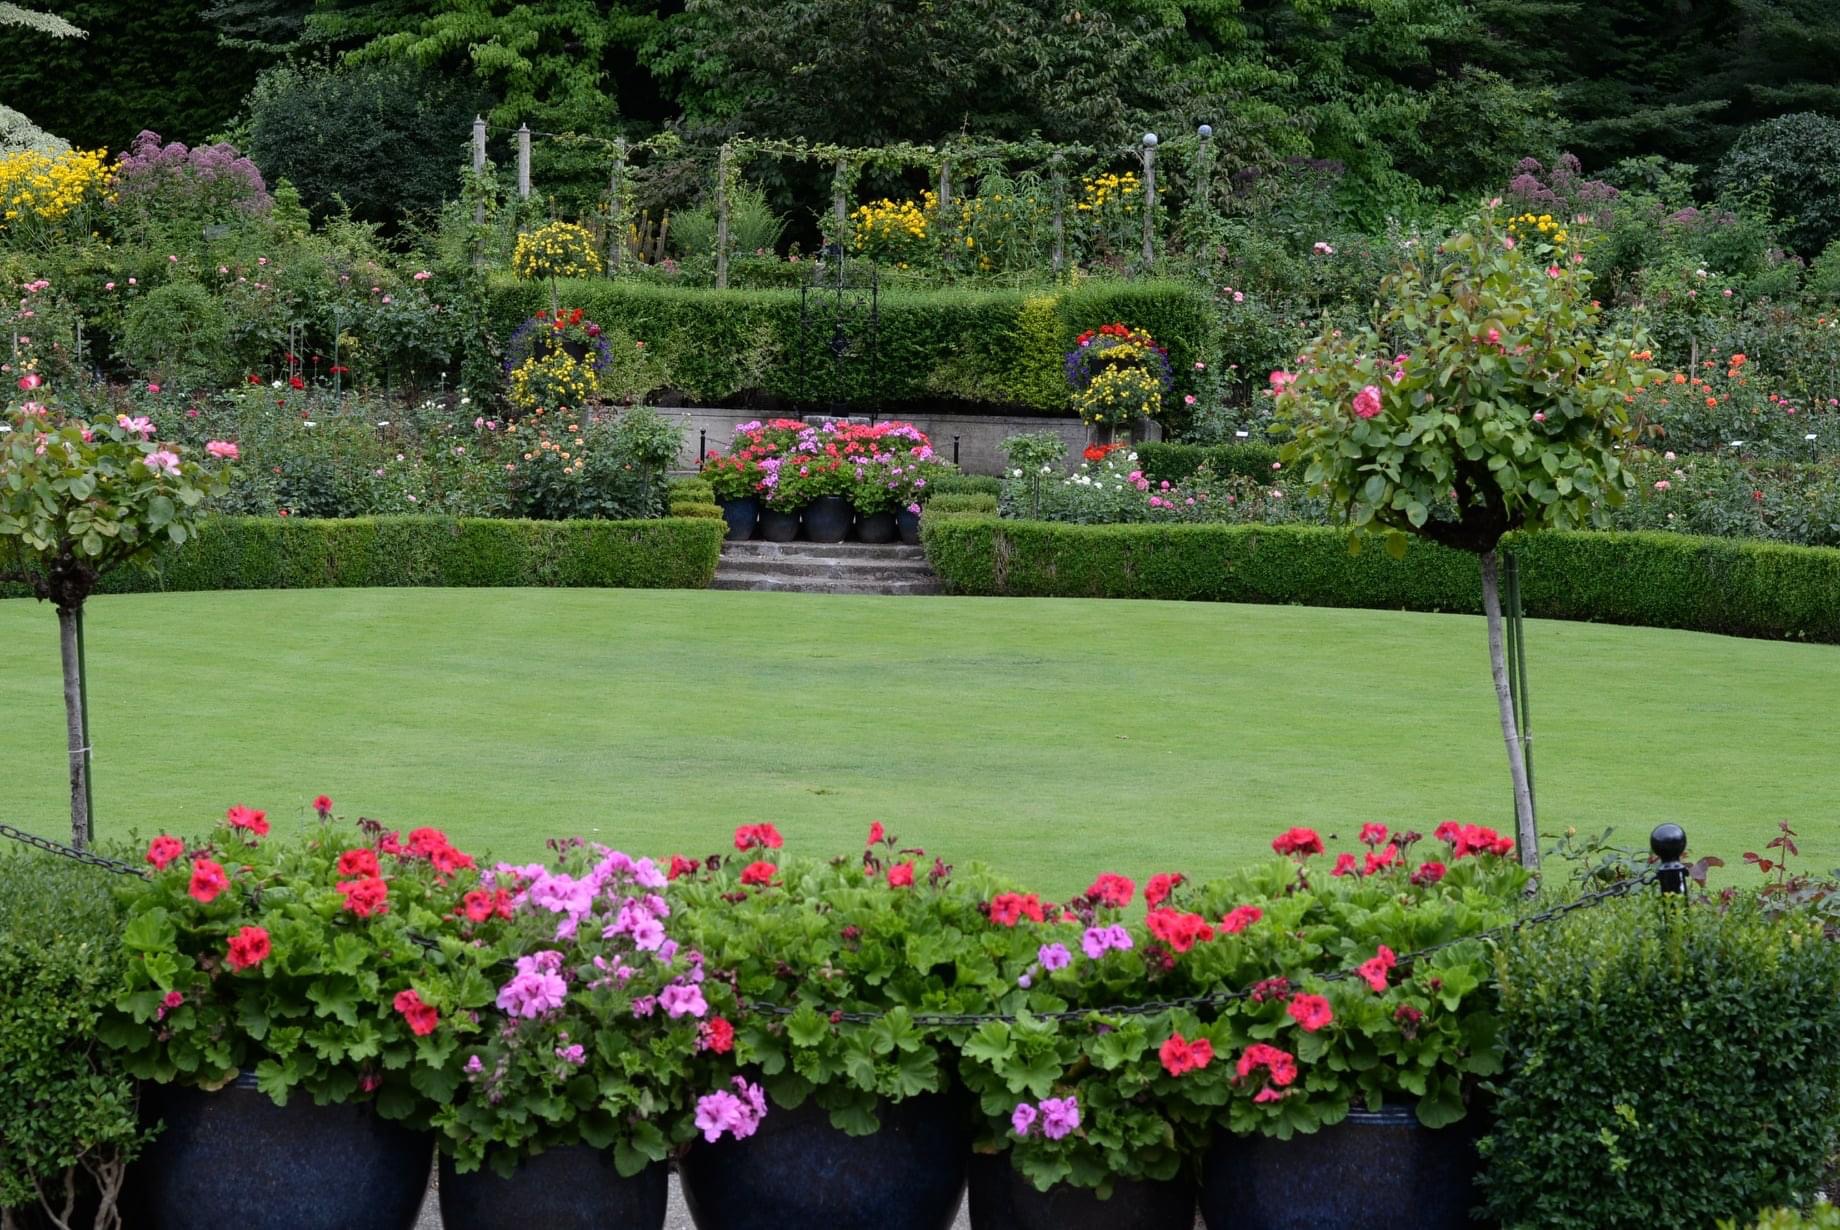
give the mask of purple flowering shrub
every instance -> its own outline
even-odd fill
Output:
[[[268,212],[274,203],[258,167],[234,146],[224,142],[191,148],[179,141],[163,143],[158,133],[144,129],[117,161],[113,184],[118,211],[138,221],[161,222],[204,220],[221,221]]]

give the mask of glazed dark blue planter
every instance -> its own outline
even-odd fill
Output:
[[[801,514],[799,510],[786,510],[763,507],[760,512],[758,526],[759,535],[763,540],[780,543],[793,541],[798,535]]]
[[[699,1230],[949,1230],[963,1196],[970,1141],[957,1105],[949,1097],[935,1093],[879,1106],[880,1131],[854,1138],[831,1126],[827,1112],[810,1100],[794,1111],[773,1106],[751,1138],[710,1143],[697,1139],[679,1165],[685,1201]]]
[[[812,542],[825,543],[841,543],[848,534],[855,512],[846,497],[826,495],[815,498],[804,510],[803,522],[805,537]]]
[[[1474,1127],[1468,1122],[1439,1131],[1422,1127],[1411,1107],[1388,1107],[1376,1112],[1353,1110],[1342,1123],[1284,1141],[1262,1136],[1217,1135],[1204,1159],[1200,1205],[1209,1230],[1471,1230],[1470,1212],[1479,1202],[1474,1183],[1478,1167]]]
[[[257,1089],[251,1074],[214,1093],[177,1085],[145,1085],[142,1098],[143,1119],[164,1121],[165,1127],[130,1169],[123,1224],[138,1230],[412,1230],[427,1187],[433,1152],[433,1136],[378,1117],[367,1102],[319,1106],[298,1090],[283,1108]]]
[[[920,528],[921,514],[904,508],[896,514],[898,530],[901,541],[908,545],[918,545],[920,541]]]
[[[1196,1201],[1194,1185],[1187,1173],[1168,1181],[1117,1180],[1110,1197],[1102,1200],[1095,1191],[1059,1183],[1044,1193],[1011,1167],[1008,1152],[998,1155],[976,1155],[971,1159],[969,1181],[969,1211],[972,1230],[1194,1230]]]
[[[580,1145],[553,1148],[523,1161],[508,1179],[488,1167],[466,1174],[456,1174],[450,1157],[440,1158],[439,1198],[443,1230],[501,1230],[510,1225],[531,1224],[550,1230],[660,1230],[666,1215],[669,1166],[658,1162],[629,1179],[619,1176],[611,1152]]]
[[[894,541],[899,531],[894,512],[885,511],[861,516],[856,523],[857,539],[866,544],[886,544]]]
[[[727,528],[725,536],[728,541],[744,541],[752,538],[760,516],[759,500],[755,497],[721,501],[722,512]]]

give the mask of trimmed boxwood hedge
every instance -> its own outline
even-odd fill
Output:
[[[671,518],[636,521],[532,521],[420,516],[340,519],[214,518],[202,523],[193,541],[159,556],[151,573],[123,569],[105,577],[100,593],[241,589],[428,586],[433,587],[577,587],[704,588],[713,576],[725,527],[719,519]],[[21,589],[0,587],[0,597],[20,595]]]
[[[1210,446],[1193,444],[1144,442],[1136,445],[1139,470],[1153,483],[1167,481],[1173,484],[1187,480],[1205,462],[1217,475],[1268,478],[1273,464],[1279,460],[1278,446],[1263,442]]]
[[[601,279],[561,281],[560,301],[630,339],[642,341],[678,391],[699,402],[720,402],[751,391],[805,403],[845,402],[896,409],[902,404],[962,402],[1015,412],[1066,413],[1070,402],[1063,363],[1079,332],[1116,319],[1147,329],[1168,347],[1176,381],[1169,405],[1192,390],[1194,360],[1201,357],[1209,324],[1208,303],[1196,290],[1175,281],[1089,281],[1075,287],[1022,290],[886,290],[880,295],[875,360],[836,363],[830,353],[829,300],[821,300],[801,344],[799,291],[778,289],[717,291]],[[499,278],[491,285],[491,321],[501,339],[550,301],[548,284]]]
[[[1480,579],[1474,556],[1414,540],[1402,559],[1394,560],[1376,542],[1351,555],[1346,532],[1335,528],[1282,525],[1075,525],[957,516],[922,522],[926,554],[948,592],[956,594],[1198,600],[1480,613]],[[1554,532],[1510,536],[1504,545],[1520,557],[1524,609],[1531,616],[1679,628],[1757,637],[1795,637],[1840,643],[1840,550],[1660,533]]]

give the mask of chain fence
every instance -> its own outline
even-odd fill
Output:
[[[1447,939],[1395,956],[1396,966],[1407,968],[1438,953],[1464,944],[1498,940],[1625,896],[1647,885],[1660,883],[1662,868],[1650,868],[1641,874],[1496,927]],[[1163,1000],[1028,1014],[1028,1019],[1057,1022],[1081,1021],[1092,1017],[1154,1016],[1173,1011],[1218,1008],[1255,996],[1262,983],[1235,989]],[[146,878],[146,869],[67,845],[0,823],[0,837],[115,874]],[[911,1024],[918,1029],[974,1028],[987,1023],[1017,1023],[1020,1013],[910,1013]],[[812,1004],[766,1004],[740,1000],[740,1011],[785,1018]],[[824,1014],[831,1023],[872,1024],[887,1018],[888,1011],[834,1011]],[[1361,975],[1358,966],[1309,976],[1318,982],[1335,984]],[[440,941],[410,932],[409,939],[430,951],[440,951]],[[509,960],[496,963],[509,967]]]

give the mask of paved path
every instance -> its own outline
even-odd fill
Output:
[[[682,1200],[677,1178],[674,1173],[670,1181],[669,1205],[665,1222],[665,1230],[694,1230],[694,1225]],[[432,1185],[414,1230],[443,1230]],[[968,1216],[963,1203],[952,1230],[969,1230]]]

